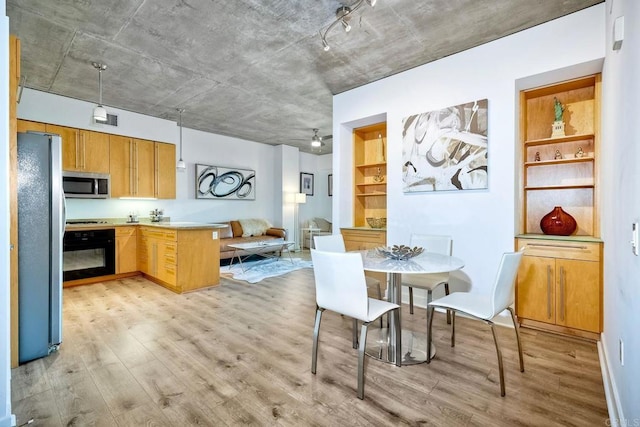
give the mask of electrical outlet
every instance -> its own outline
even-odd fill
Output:
[[[620,365],[623,366],[624,366],[624,343],[622,339],[620,337],[619,342],[619,355]]]
[[[218,239],[218,233],[217,231],[213,231],[212,234],[212,239],[214,240]]]

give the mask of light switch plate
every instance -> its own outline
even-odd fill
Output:
[[[218,233],[217,231],[213,231],[212,234],[212,239],[214,240],[218,239]]]

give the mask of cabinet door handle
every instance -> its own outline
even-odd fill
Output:
[[[75,169],[79,169],[79,163],[78,165],[79,155],[79,131],[76,130],[75,133]]]
[[[547,306],[548,318],[551,319],[552,315],[552,313],[551,308],[552,310],[551,301],[551,266],[547,264]]]
[[[532,243],[527,245],[530,247],[543,247],[556,248],[577,249],[586,250],[587,246],[560,245],[550,244],[546,244]]]
[[[564,267],[561,266],[560,269],[560,315],[561,321],[564,321],[565,315],[565,282]]]
[[[83,131],[82,136],[82,145],[81,143],[82,149],[82,166],[81,166],[83,170],[86,169],[86,145],[85,134]]]
[[[133,169],[134,165],[133,158],[133,141],[131,140],[130,139],[128,143],[129,147],[129,196],[134,194],[133,187]]]
[[[155,152],[154,173],[155,177],[155,181],[154,196],[158,198],[159,190],[159,176],[158,172],[159,152],[159,148],[157,144],[158,143],[154,144]]]
[[[139,175],[138,166],[138,146],[137,142],[134,142],[135,146],[135,177],[134,181],[135,185],[135,194],[138,195],[138,181]]]

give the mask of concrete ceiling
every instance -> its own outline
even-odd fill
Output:
[[[299,147],[301,151],[310,152],[311,128],[320,128],[320,135],[330,134],[332,129],[332,96],[336,94],[473,47],[602,2],[598,0],[378,0],[374,9],[365,4],[353,14],[351,32],[347,34],[338,25],[326,36],[332,50],[323,52],[319,32],[334,21],[336,9],[344,4],[351,5],[356,1],[314,0],[304,2],[280,0],[6,0],[11,32],[22,40],[22,73],[27,79],[26,87],[91,102],[98,100],[98,74],[91,61],[106,63],[109,67],[103,74],[103,105],[177,121],[176,107],[186,108],[182,121],[186,127],[274,145],[285,144]],[[330,140],[321,153],[331,153]]]

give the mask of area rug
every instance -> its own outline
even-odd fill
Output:
[[[304,268],[311,268],[313,263],[309,260],[303,260],[299,258],[292,258],[293,264],[288,257],[284,257],[279,260],[273,259],[265,259],[247,262],[243,262],[244,270],[235,262],[231,267],[223,265],[220,269],[221,274],[230,275],[236,280],[242,280],[251,283],[256,283],[266,278],[278,276],[297,270]]]

